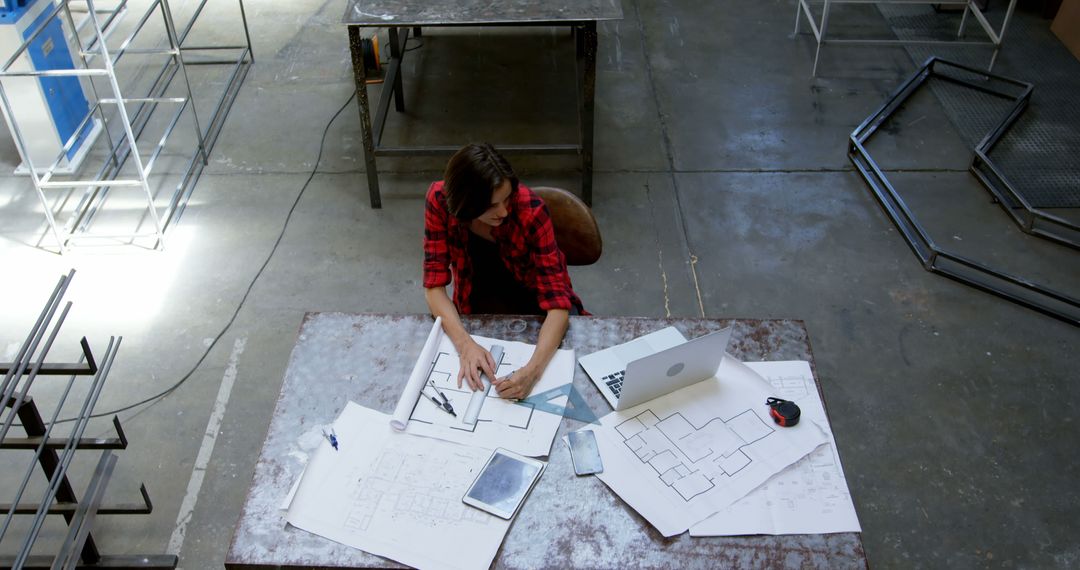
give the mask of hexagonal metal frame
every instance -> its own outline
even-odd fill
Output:
[[[1064,219],[1033,208],[1012,186],[1005,175],[987,156],[1028,105],[1033,85],[931,56],[916,72],[895,90],[885,102],[853,131],[849,138],[848,157],[870,187],[878,201],[925,269],[1074,325],[1080,327],[1080,300],[1022,277],[1001,271],[975,260],[941,248],[923,227],[866,148],[867,141],[915,92],[933,77],[1012,101],[1012,107],[1004,118],[975,148],[970,170],[980,181],[1024,232],[1071,248],[1080,248],[1080,243],[1075,238],[1056,233],[1049,227],[1080,235],[1080,227]],[[979,82],[969,81],[949,73],[949,69],[974,76]],[[1025,208],[1022,216],[1009,207],[1009,199]]]

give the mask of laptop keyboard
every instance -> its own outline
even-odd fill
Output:
[[[625,374],[625,369],[603,377],[605,383],[612,391],[616,398],[621,397],[621,391]]]

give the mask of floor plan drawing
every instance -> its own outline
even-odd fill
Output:
[[[466,472],[472,467],[472,458],[466,456],[444,457],[426,457],[397,450],[384,449],[376,460],[374,469],[364,477],[359,477],[351,495],[352,502],[346,515],[344,526],[350,529],[367,531],[375,513],[383,509],[396,515],[412,518],[414,523],[431,528],[462,523],[483,524],[490,522],[491,515],[464,505],[459,497],[439,479],[428,476],[433,472],[440,473],[461,471]]]
[[[458,415],[453,417],[438,407],[431,399],[422,397],[418,399],[409,420],[411,422],[444,425],[452,429],[467,432],[475,432],[484,422],[496,422],[510,429],[527,430],[533,417],[533,406],[516,404],[502,399],[493,389],[485,398],[476,423],[471,425],[463,421],[464,413],[473,396],[473,392],[465,383],[459,388],[457,384],[457,373],[459,369],[458,355],[441,350],[436,356],[429,374],[427,387],[421,394],[435,395],[434,388],[445,395]],[[497,378],[506,377],[522,365],[518,363],[509,362],[505,356],[496,373]]]
[[[812,421],[781,429],[771,421],[766,399],[774,394],[774,387],[746,365],[726,356],[714,377],[625,410],[614,411],[600,419],[600,426],[593,428],[605,469],[596,476],[650,522],[664,537],[678,534],[739,500],[788,466],[800,460],[826,441],[824,434]]]
[[[812,391],[816,391],[812,379],[800,374],[782,373],[776,376],[768,376],[767,381],[774,386],[777,397],[784,399],[798,402],[808,397]]]
[[[692,536],[723,536],[753,534],[801,534],[843,532],[858,532],[860,528],[825,412],[808,363],[802,361],[746,363],[770,383],[776,396],[797,402],[802,410],[802,421],[813,422],[824,428],[830,443],[821,446],[732,505],[690,528]]]
[[[548,455],[563,415],[551,412],[552,406],[538,405],[534,402],[517,402],[501,398],[494,386],[486,392],[474,392],[467,384],[457,385],[460,366],[459,355],[450,339],[442,334],[437,320],[391,418],[391,426],[400,431],[491,449],[501,447],[529,456]],[[496,371],[496,378],[505,378],[529,361],[535,349],[531,344],[473,336],[474,341],[486,348],[497,345],[503,348],[503,356]],[[573,350],[557,350],[532,391],[542,393],[573,382],[575,359]],[[444,396],[455,413],[449,412],[434,401]]]
[[[616,429],[623,438],[623,442],[640,461],[652,467],[663,482],[687,501],[713,488],[717,479],[723,477],[729,478],[748,466],[753,461],[742,449],[773,433],[773,428],[766,424],[749,408],[727,420],[713,418],[700,427],[695,426],[678,411],[661,420],[650,410],[646,410],[638,415],[617,425]]]
[[[342,543],[415,567],[454,570],[488,568],[509,528],[509,522],[462,503],[462,497],[491,454],[490,450],[395,431],[389,425],[389,416],[350,402],[333,425],[342,441],[358,442],[347,451],[334,449],[325,441],[308,464],[286,518],[291,525]]]

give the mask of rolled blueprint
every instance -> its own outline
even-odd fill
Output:
[[[407,383],[391,417],[390,423],[393,428],[399,431],[405,431],[409,419],[424,386],[427,381],[428,374],[433,364],[436,351],[440,343],[442,333],[441,322],[441,317],[437,317],[414,367]]]
[[[484,389],[480,391],[476,391],[472,393],[466,412],[462,421],[467,425],[474,425],[477,421],[484,402],[492,386],[492,380],[482,373],[481,378]],[[501,364],[503,358],[504,348],[500,345],[492,345],[490,352],[496,364],[494,372],[497,374],[498,368]]]

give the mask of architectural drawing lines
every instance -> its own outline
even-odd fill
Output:
[[[465,423],[462,419],[474,392],[466,385],[459,387],[456,380],[459,364],[457,356],[451,352],[439,351],[433,360],[432,366],[428,373],[425,385],[410,414],[409,422],[442,426],[459,432],[472,433],[485,429],[484,425],[515,431],[529,431],[535,412],[535,406],[526,404],[513,404],[499,397],[495,390],[491,390],[485,399],[476,423],[472,424]],[[458,416],[452,416],[438,407],[430,398],[434,391],[432,384],[449,399]],[[504,359],[496,373],[500,378],[517,369],[514,364]]]
[[[722,479],[734,477],[753,462],[743,449],[774,433],[774,429],[748,408],[728,419],[714,417],[698,427],[677,411],[662,419],[657,417],[652,410],[647,410],[617,425],[615,429],[623,438],[623,442],[641,462],[651,467],[661,481],[687,501],[715,487]]]
[[[460,524],[464,522],[483,525],[489,523],[491,516],[476,509],[469,508],[460,502],[460,497],[439,481],[433,474],[463,469],[467,471],[470,463],[467,457],[432,458],[385,449],[375,462],[376,468],[365,477],[358,479],[345,517],[344,526],[350,530],[367,531],[372,521],[380,512],[413,519],[415,523],[432,528]]]

